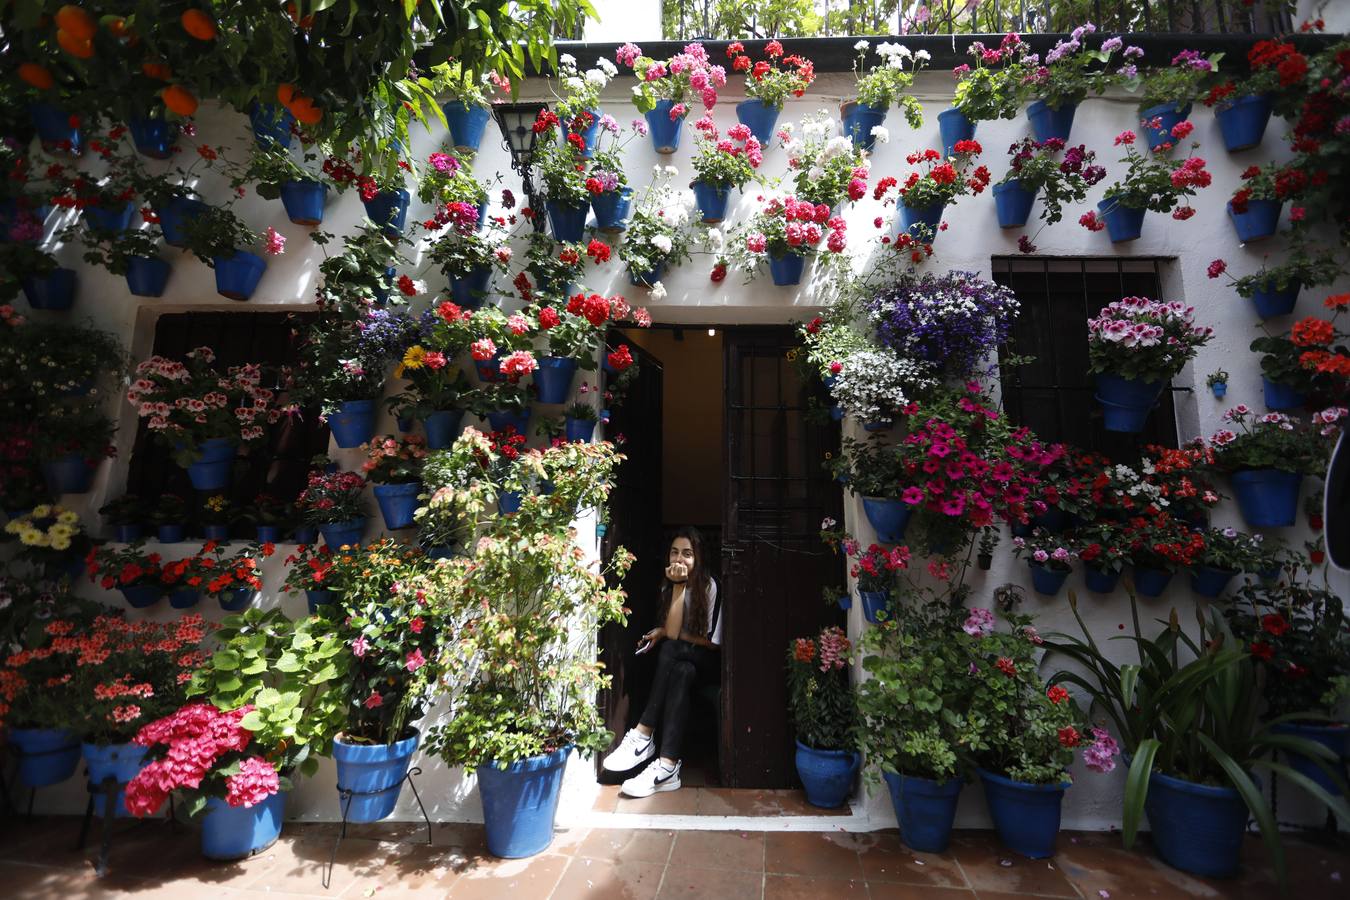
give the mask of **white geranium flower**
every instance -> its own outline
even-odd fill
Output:
[[[889,142],[889,132],[884,126],[876,125],[871,128],[871,136],[878,142],[884,144]]]
[[[602,57],[597,59],[596,66],[610,78],[617,77],[618,70],[614,63],[606,58]]]
[[[784,153],[791,159],[795,159],[800,157],[805,147],[804,143],[801,139],[795,138],[791,138],[784,146]]]
[[[664,254],[669,254],[673,247],[673,243],[671,239],[668,235],[658,234],[651,238],[652,246]]]
[[[673,166],[664,166],[664,174],[668,177],[673,178],[678,175],[678,169]]]
[[[707,238],[708,244],[712,251],[720,253],[724,247],[725,243],[725,238],[722,231],[718,228],[714,227],[707,230]]]
[[[585,76],[585,80],[591,84],[599,88],[604,88],[608,82],[608,76],[603,72],[597,69],[591,69],[586,72]]]
[[[576,60],[574,56],[564,53],[559,56],[559,66],[563,69],[575,69],[576,65]]]
[[[867,49],[869,44],[865,38],[856,42],[854,46],[855,51],[863,51]]]
[[[650,288],[650,295],[653,301],[658,301],[665,298],[667,293],[663,283],[664,282],[658,281]]]
[[[931,60],[931,54],[926,50],[922,49],[914,53],[914,58],[916,61],[925,62]]]
[[[641,96],[642,92],[642,85],[636,85],[631,88],[632,93],[636,96]]]
[[[823,179],[825,175],[825,170],[819,165],[811,167],[808,171],[809,180],[816,181]]]
[[[564,86],[567,92],[572,93],[580,92],[584,87],[584,82],[580,77],[574,76],[570,76],[563,79]]]

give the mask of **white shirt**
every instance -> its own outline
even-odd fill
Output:
[[[718,606],[717,581],[709,579],[708,584],[708,617],[703,633],[710,635],[708,639],[713,643],[720,646],[722,639],[722,625],[724,617]],[[685,616],[687,621],[690,609],[690,593],[687,589],[684,596]]]

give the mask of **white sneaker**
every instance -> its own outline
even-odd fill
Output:
[[[650,764],[638,775],[625,781],[622,786],[622,793],[628,797],[637,798],[647,797],[655,793],[678,790],[681,786],[680,774],[682,763],[677,761],[673,768],[669,768],[658,759]]]
[[[618,747],[603,760],[602,766],[606,771],[623,772],[631,771],[654,757],[657,751],[651,735],[644,736],[635,727],[627,732]]]

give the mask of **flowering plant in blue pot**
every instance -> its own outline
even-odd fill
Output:
[[[1010,162],[1008,173],[993,187],[1000,227],[1013,228],[1025,226],[1035,199],[1039,196],[1042,208],[1039,217],[1043,227],[1060,222],[1065,204],[1081,204],[1086,198],[1088,190],[1106,176],[1105,168],[1095,164],[1095,153],[1082,145],[1067,148],[1058,137],[1042,142],[1025,138],[1009,148]],[[1026,253],[1034,253],[1034,236],[1019,238],[1019,251]],[[1058,158],[1063,150],[1063,159]]]
[[[1009,73],[1016,72],[1020,98],[1033,100],[1026,112],[1036,139],[1041,142],[1055,136],[1067,142],[1077,105],[1091,93],[1098,96],[1118,81],[1136,75],[1134,61],[1144,55],[1143,50],[1135,46],[1125,47],[1122,52],[1123,65],[1114,69],[1111,62],[1115,53],[1122,50],[1123,42],[1119,37],[1108,38],[1094,49],[1096,26],[1089,22],[1074,28],[1068,38],[1058,41],[1042,60],[1031,57],[1020,58]]]
[[[432,217],[423,223],[425,229],[434,231],[448,226],[461,230],[480,229],[486,225],[486,215],[489,199],[489,185],[483,183],[465,161],[450,152],[439,150],[430,154],[423,168],[417,191],[419,199],[433,208]],[[502,178],[498,173],[493,182],[499,182]]]
[[[712,64],[701,42],[692,42],[670,58],[659,61],[642,54],[640,47],[631,43],[624,44],[616,53],[617,62],[632,68],[638,82],[634,89],[632,100],[639,113],[645,116],[646,130],[650,131],[656,153],[673,154],[678,148],[682,123],[695,99],[701,102],[705,113],[711,113],[718,99],[717,91],[726,85],[726,71],[724,66]]]
[[[709,117],[696,122],[696,142],[692,163],[696,178],[690,183],[703,224],[716,224],[725,219],[731,189],[741,190],[756,177],[757,170],[763,161],[763,147],[747,126],[740,124],[728,128],[725,140]]]
[[[901,235],[908,234],[914,240],[930,244],[942,228],[941,223],[945,208],[960,196],[982,193],[990,183],[991,175],[986,166],[980,164],[967,174],[971,165],[982,152],[982,147],[976,140],[957,141],[949,158],[932,149],[913,152],[906,157],[906,162],[915,167],[901,183],[894,176],[886,176],[878,181],[873,191],[873,200],[885,200],[886,206],[895,203],[898,207],[897,223]]]
[[[281,199],[289,219],[296,224],[315,226],[321,224],[329,190],[345,191],[351,182],[331,175],[335,170],[330,164],[318,169],[314,164],[318,154],[307,149],[299,163],[285,148],[270,143],[252,147],[247,162],[240,165],[227,165],[227,171],[232,185],[238,190],[251,186],[259,196],[269,200]]]
[[[433,239],[426,255],[448,279],[451,298],[461,308],[476,309],[486,302],[494,275],[505,274],[512,256],[512,249],[505,241],[505,233],[494,223],[482,232],[470,226],[451,225]]]
[[[727,46],[726,54],[732,61],[733,71],[746,73],[744,89],[748,99],[738,104],[736,108],[738,120],[749,127],[761,144],[767,144],[775,132],[775,124],[789,96],[802,97],[815,78],[814,62],[797,54],[784,55],[784,48],[778,40],[770,40],[763,46],[764,59],[753,61],[739,40]]]
[[[228,208],[209,206],[199,215],[186,222],[183,227],[186,248],[216,272],[217,292],[230,299],[247,301],[252,295],[266,270],[266,260],[247,249],[261,242],[263,236],[254,231]],[[269,227],[267,236],[266,251],[270,256],[283,252],[284,239]]]
[[[395,371],[397,376],[405,378],[410,384],[405,391],[386,400],[390,410],[397,418],[406,418],[423,422],[429,449],[442,449],[452,443],[464,414],[465,397],[471,386],[468,378],[460,367],[449,365],[447,353],[416,343],[406,353]]]
[[[1191,142],[1191,152],[1183,159],[1174,159],[1155,153],[1141,153],[1135,146],[1138,136],[1131,129],[1116,135],[1115,146],[1124,146],[1126,155],[1121,161],[1127,165],[1126,176],[1107,187],[1097,210],[1084,213],[1078,223],[1092,232],[1108,229],[1112,241],[1118,243],[1137,239],[1140,235],[1144,212],[1171,213],[1173,219],[1183,221],[1193,217],[1195,210],[1186,199],[1196,195],[1197,190],[1208,186],[1213,180],[1203,158],[1193,155],[1198,144]],[[1190,122],[1184,121],[1173,127],[1173,136],[1179,143],[1194,129]]]
[[[158,297],[163,295],[172,269],[171,264],[161,257],[160,240],[162,236],[157,227],[151,226],[144,229],[103,232],[73,227],[63,232],[63,238],[79,242],[84,246],[83,259],[88,263],[102,267],[111,274],[125,277],[129,291],[136,296]]]
[[[1174,126],[1188,118],[1194,101],[1203,94],[1205,84],[1215,77],[1223,53],[1216,53],[1206,56],[1195,50],[1183,50],[1174,55],[1169,66],[1155,66],[1124,80],[1125,87],[1132,92],[1140,92],[1139,121],[1146,134],[1151,151],[1165,152],[1177,143],[1173,134]]]
[[[1025,74],[1019,62],[1029,49],[1016,33],[1008,33],[997,48],[990,48],[980,41],[973,42],[968,49],[973,63],[957,65],[952,73],[957,80],[953,97],[953,106],[938,115],[944,151],[950,157],[956,141],[973,139],[978,122],[1015,118],[1021,107],[1021,78]]]
[[[1057,595],[1072,570],[1072,562],[1077,556],[1076,542],[1036,527],[1028,537],[1015,536],[1012,540],[1016,557],[1026,559],[1031,570],[1033,585],[1037,593],[1049,596]]]
[[[1280,412],[1270,412],[1259,416],[1243,403],[1224,412],[1225,426],[1214,433],[1208,443],[1213,450],[1216,469],[1228,474],[1244,518],[1252,527],[1283,527],[1295,524],[1298,496],[1304,476],[1320,477],[1326,470],[1332,443],[1341,430],[1346,413],[1344,407],[1331,407],[1313,414],[1307,424]]]
[[[790,170],[795,173],[792,178],[792,192],[798,199],[836,209],[844,200],[857,201],[866,198],[869,169],[863,153],[846,136],[835,134],[835,121],[823,110],[802,118],[800,135],[779,136]],[[787,133],[789,125],[782,130]]]
[[[98,405],[85,402],[76,402],[72,399],[44,408],[34,416],[36,427],[33,437],[33,453],[41,462],[49,490],[55,496],[65,493],[84,493],[90,490],[93,475],[103,460],[116,454],[112,438],[116,427],[112,420]]]
[[[864,67],[871,42],[865,39],[855,43],[853,69],[856,80],[855,99],[843,102],[840,108],[844,135],[860,150],[872,150],[876,141],[887,142],[888,137],[883,124],[890,107],[898,105],[910,129],[918,129],[923,125],[922,107],[917,98],[905,92],[912,86],[914,77],[931,57],[926,49],[914,54],[902,44],[882,42],[876,46],[874,51],[881,61],[869,68]]]
[[[674,191],[669,183],[676,173],[674,167],[665,166],[657,173],[637,203],[627,231],[618,249],[619,258],[627,267],[633,284],[652,288],[654,300],[659,300],[666,293],[659,276],[666,268],[688,260],[692,237],[692,197],[687,193]]]
[[[853,647],[842,629],[830,625],[814,637],[796,639],[790,642],[787,654],[788,707],[796,735],[796,767],[809,803],[824,808],[835,808],[843,805],[851,793],[861,759],[857,749],[857,703],[848,670]]]
[[[393,531],[413,525],[413,514],[418,504],[418,495],[421,491],[421,468],[428,454],[426,439],[419,435],[414,434],[405,436],[377,435],[360,448],[366,455],[361,468],[373,490],[388,529]]]
[[[1303,166],[1292,163],[1280,164],[1271,162],[1261,166],[1251,165],[1241,173],[1242,185],[1232,195],[1226,208],[1239,241],[1245,243],[1268,239],[1277,232],[1284,204],[1312,197],[1325,182],[1325,172],[1310,176]],[[1295,223],[1303,218],[1303,207],[1297,206],[1291,210],[1291,218]]]
[[[760,211],[726,235],[726,257],[745,272],[748,281],[753,279],[760,266],[767,263],[774,285],[785,286],[799,283],[806,260],[811,257],[820,258],[829,272],[844,266],[843,251],[847,245],[846,224],[842,218],[831,214],[830,208],[823,204],[817,205],[790,197],[766,197]],[[823,242],[828,253],[819,253],[819,247]]]
[[[310,471],[306,487],[297,498],[296,507],[302,522],[317,527],[339,525],[363,526],[366,518],[366,507],[362,496],[366,481],[358,474],[351,472],[330,472]]]
[[[441,105],[455,150],[463,154],[474,153],[478,151],[492,118],[491,104],[494,94],[501,92],[509,93],[510,81],[496,71],[484,72],[476,78],[462,66],[458,60],[452,60],[432,67],[433,93],[451,98]]]
[[[1237,277],[1228,271],[1228,262],[1218,257],[1210,263],[1207,270],[1208,277],[1212,279],[1225,276],[1239,295],[1251,301],[1259,317],[1264,320],[1293,313],[1301,289],[1333,283],[1343,272],[1344,267],[1338,252],[1328,247],[1309,244],[1305,229],[1295,228],[1291,234],[1287,253],[1280,263],[1272,265],[1267,260],[1257,272]]]
[[[538,113],[533,129],[540,136],[533,159],[540,172],[541,192],[545,200],[545,210],[532,210],[535,216],[547,211],[554,239],[560,242],[575,242],[583,239],[591,195],[586,186],[587,155],[578,146],[585,146],[584,138],[576,134],[571,136],[576,141],[559,143],[549,139],[560,126],[559,117],[549,109]]]
[[[1267,334],[1252,341],[1248,348],[1261,355],[1260,367],[1264,384],[1265,404],[1270,410],[1287,410],[1296,409],[1312,403],[1344,398],[1342,388],[1350,371],[1342,361],[1348,353],[1346,341],[1349,335],[1337,329],[1336,322],[1343,308],[1337,306],[1329,318],[1309,316],[1295,322],[1287,332],[1272,335],[1267,327]]]

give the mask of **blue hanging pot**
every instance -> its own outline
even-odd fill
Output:
[[[1043,101],[1037,100],[1029,105],[1026,112],[1036,141],[1042,143],[1055,138],[1068,142],[1077,106],[1075,103],[1064,103],[1057,108],[1052,108]]]
[[[1290,721],[1273,726],[1271,730],[1277,734],[1291,736],[1314,742],[1332,751],[1340,761],[1339,765],[1322,760],[1345,779],[1345,762],[1350,756],[1350,726],[1337,722],[1298,722]],[[1290,766],[1334,796],[1343,795],[1343,790],[1309,757],[1302,754],[1283,751],[1286,759]]]
[[[1264,320],[1293,313],[1301,288],[1301,283],[1296,279],[1292,279],[1284,288],[1279,288],[1272,282],[1266,282],[1252,292],[1251,299],[1258,315]]]
[[[749,98],[737,104],[735,109],[738,121],[750,128],[751,132],[766,149],[770,144],[781,109],[767,105],[758,98]]]
[[[257,146],[263,150],[275,145],[279,150],[289,148],[292,142],[292,127],[295,122],[294,116],[287,109],[277,104],[255,102],[250,104],[249,113],[250,124]]]
[[[768,264],[772,282],[776,286],[789,286],[799,284],[804,269],[805,257],[794,253],[789,252],[781,256],[769,255]]]
[[[177,125],[160,118],[147,117],[143,118],[134,117],[129,120],[128,125],[137,151],[144,156],[161,160],[170,158],[174,153],[179,129]]]
[[[342,821],[359,824],[381,821],[393,813],[413,755],[419,745],[420,731],[411,727],[412,735],[392,744],[363,744],[349,743],[339,736],[333,741],[333,757],[336,764],[336,777]]]
[[[653,269],[644,273],[639,273],[629,270],[629,280],[632,285],[650,288],[662,279],[665,268],[665,263],[661,262]]]
[[[985,790],[987,804],[1002,842],[1007,848],[1031,859],[1047,858],[1054,855],[1056,839],[1059,830],[1063,796],[1069,786],[1068,782],[1044,785],[1019,782],[979,768],[978,773]]]
[[[850,101],[841,105],[842,133],[850,139],[855,148],[866,151],[873,151],[876,140],[872,133],[873,128],[883,126],[888,113],[888,108],[874,106],[857,101]]]
[[[519,413],[508,410],[499,410],[488,413],[488,418],[491,429],[495,432],[505,431],[508,427],[513,428],[519,435],[528,435],[528,427],[531,411],[527,409]]]
[[[1270,468],[1238,471],[1229,477],[1244,520],[1250,527],[1291,527],[1296,521],[1299,494],[1304,475],[1279,469]]]
[[[134,523],[123,523],[114,526],[114,541],[121,543],[132,543],[141,539],[143,531],[142,525]]]
[[[454,409],[432,412],[423,421],[423,427],[429,449],[446,449],[452,446],[458,435],[464,414],[464,410]]]
[[[577,368],[577,360],[567,357],[543,357],[538,359],[538,369],[532,374],[538,391],[538,402],[546,404],[561,404],[567,402]]]
[[[74,306],[76,287],[76,273],[74,269],[58,268],[44,275],[36,275],[23,278],[21,282],[23,292],[31,308],[37,310],[62,311],[70,310]]]
[[[185,525],[179,523],[159,524],[156,529],[156,539],[159,543],[166,544],[182,543],[186,536],[186,529]]]
[[[521,492],[517,491],[501,491],[498,496],[497,504],[499,514],[506,515],[512,514],[518,512],[523,502],[523,496]]]
[[[316,226],[322,223],[328,190],[328,186],[318,181],[307,179],[284,182],[280,187],[280,195],[289,220],[293,223],[305,226]]]
[[[1198,595],[1210,598],[1216,598],[1221,595],[1231,580],[1239,574],[1236,570],[1227,570],[1205,565],[1196,565],[1191,569],[1190,582],[1192,591]]]
[[[151,607],[158,603],[163,595],[163,588],[157,584],[141,584],[137,585],[126,586],[118,588],[130,608],[143,609]]]
[[[1173,868],[1204,877],[1220,878],[1235,875],[1238,871],[1248,816],[1248,809],[1240,794],[1230,787],[1203,785],[1155,772],[1150,777],[1144,806],[1152,831],[1152,842],[1160,858]]]
[[[236,444],[231,438],[211,438],[198,445],[196,460],[187,466],[188,474],[194,488],[201,491],[215,491],[227,488],[237,449]]]
[[[1084,567],[1083,574],[1086,588],[1093,593],[1108,594],[1115,591],[1120,577],[1120,572],[1115,570],[1105,571],[1094,568],[1089,565]]]
[[[374,288],[374,305],[378,308],[382,308],[386,305],[396,277],[396,269],[392,266],[386,268],[380,281],[381,287]]]
[[[1097,387],[1096,398],[1103,408],[1104,416],[1104,427],[1109,431],[1129,433],[1138,433],[1142,431],[1153,408],[1156,404],[1163,388],[1163,382],[1146,382],[1135,379],[1128,379],[1109,373],[1098,373],[1096,377]]]
[[[411,432],[415,424],[415,420],[411,417],[405,416],[398,416],[396,419],[396,425],[400,434],[406,434]]]
[[[247,587],[229,590],[219,595],[217,599],[221,609],[228,612],[238,612],[247,608],[257,593],[254,589]]]
[[[1245,244],[1265,239],[1276,233],[1283,204],[1283,200],[1252,199],[1247,202],[1247,211],[1240,213],[1235,211],[1230,200],[1226,206],[1229,217],[1240,241]]]
[[[977,123],[972,121],[960,110],[953,107],[940,112],[937,116],[941,140],[946,158],[954,156],[956,142],[974,139]]]
[[[208,205],[202,201],[190,198],[179,197],[171,200],[162,208],[155,209],[165,241],[169,245],[181,248],[187,245],[186,225],[206,212]]]
[[[889,617],[891,600],[890,590],[878,591],[864,591],[860,589],[858,593],[861,603],[865,621],[872,624],[877,624]]]
[[[584,146],[579,155],[583,158],[590,159],[595,153],[602,115],[600,109],[589,109],[580,114],[571,122],[564,122],[565,128],[561,135],[562,139],[566,144],[568,135],[579,134],[583,139]]]
[[[669,113],[675,104],[673,100],[666,99],[657,101],[656,106],[645,114],[655,153],[666,155],[672,154],[678,150],[684,118],[683,114],[672,118]]]
[[[77,126],[71,124],[72,116],[68,113],[51,104],[36,102],[28,105],[32,121],[44,148],[49,151],[65,151],[78,156],[82,151],[81,135]]]
[[[1263,374],[1262,378],[1264,403],[1269,410],[1278,411],[1303,408],[1306,404],[1307,399],[1305,394],[1287,385],[1272,381]]]
[[[936,203],[923,207],[911,207],[902,201],[899,206],[900,218],[900,233],[908,233],[916,240],[932,243],[936,238],[946,204]]]
[[[282,530],[280,525],[264,525],[260,524],[256,526],[255,537],[256,541],[261,544],[270,543],[280,543]]]
[[[701,214],[701,221],[705,224],[716,224],[722,222],[725,218],[731,190],[730,186],[716,186],[695,180],[691,185],[697,206]]]
[[[365,516],[347,521],[338,523],[325,523],[320,525],[319,529],[324,541],[331,549],[336,550],[343,546],[359,546],[367,521]]]
[[[558,242],[578,242],[582,240],[589,208],[589,202],[583,202],[579,205],[566,204],[549,199],[545,204],[553,236]]]
[[[1219,123],[1226,149],[1231,153],[1255,147],[1261,142],[1272,112],[1272,102],[1269,96],[1246,95],[1229,103],[1215,107],[1215,116]]]
[[[1222,399],[1226,396],[1227,390],[1227,382],[1217,382],[1210,386],[1213,396],[1217,399]]]
[[[1033,587],[1036,592],[1044,596],[1057,596],[1064,585],[1072,569],[1057,569],[1029,560]]]
[[[591,442],[598,421],[591,419],[582,419],[566,416],[564,423],[566,440],[570,442]]]
[[[863,497],[862,501],[864,514],[876,533],[878,542],[889,544],[895,544],[903,542],[906,530],[913,513],[913,507],[901,500],[892,498]]]
[[[810,747],[797,740],[795,758],[796,769],[803,786],[808,803],[821,808],[832,809],[843,806],[852,790],[861,762],[861,754],[855,751],[839,750],[823,750]]]
[[[127,269],[125,277],[129,292],[135,296],[150,297],[159,297],[163,295],[172,269],[168,262],[157,257],[132,256],[128,258]]]
[[[941,782],[919,777],[887,772],[882,772],[887,783],[903,842],[916,852],[945,853],[948,847],[960,794],[965,782],[959,778],[951,778]]]
[[[634,191],[631,187],[624,186],[615,191],[608,191],[592,197],[591,207],[595,214],[597,222],[597,228],[602,232],[609,234],[616,234],[626,230]]]
[[[1024,190],[1016,178],[992,186],[992,193],[995,199],[997,216],[1000,228],[1006,229],[1025,227],[1036,197],[1036,192]]]
[[[261,257],[248,251],[237,251],[234,255],[229,257],[219,256],[213,258],[217,291],[221,295],[236,301],[246,301],[253,295],[266,269],[266,261]]]
[[[207,800],[206,812],[202,820],[201,837],[202,854],[209,859],[224,861],[245,859],[271,846],[278,839],[283,822],[286,793],[278,792],[250,807],[232,807],[220,798],[212,797]]]
[[[54,495],[87,493],[90,489],[95,468],[80,453],[64,454],[51,460],[45,460],[40,464],[48,490]]]
[[[114,235],[128,230],[136,213],[136,207],[134,203],[128,202],[120,207],[110,209],[96,206],[85,207],[82,214],[86,223],[91,230],[104,235]]]
[[[1162,595],[1171,581],[1174,573],[1168,569],[1158,569],[1134,565],[1134,583],[1136,591],[1141,597],[1156,598]]]
[[[338,447],[344,449],[353,449],[370,440],[375,430],[376,400],[348,400],[342,402],[337,411],[328,415],[328,425]]]
[[[487,265],[476,267],[467,276],[451,278],[449,283],[452,300],[458,305],[466,309],[475,310],[481,307],[486,296],[493,274],[493,269]]]
[[[19,750],[18,767],[18,776],[21,783],[33,789],[54,785],[64,781],[74,774],[81,757],[81,744],[68,729],[10,728],[8,732],[8,741]]]
[[[334,603],[336,599],[336,592],[324,589],[306,590],[306,595],[309,614],[313,615],[318,612],[320,607]]]
[[[474,360],[477,377],[481,383],[500,383],[504,378],[500,370],[500,365],[503,354],[499,351],[494,358],[483,360]]]
[[[552,752],[530,757],[500,768],[489,762],[476,770],[482,804],[487,849],[492,855],[504,858],[521,858],[537,855],[552,843],[554,819],[566,762],[572,748],[568,745]]]
[[[1140,115],[1141,126],[1147,137],[1150,150],[1155,150],[1164,144],[1176,144],[1171,132],[1175,126],[1188,118],[1192,110],[1192,105],[1189,101],[1183,105],[1171,102],[1141,110]],[[1158,126],[1153,128],[1150,123],[1158,119]]]
[[[491,113],[489,108],[477,104],[467,105],[461,101],[454,100],[445,103],[442,107],[450,131],[452,142],[456,150],[461,153],[477,152],[481,144]]]
[[[410,193],[405,189],[379,191],[372,199],[363,201],[368,218],[383,229],[387,236],[396,237],[402,233],[406,223],[406,218],[410,202]]]
[[[412,527],[414,523],[414,514],[419,505],[418,496],[422,489],[422,483],[419,481],[399,484],[377,484],[373,486],[373,491],[388,530],[397,530]]]
[[[1146,209],[1127,206],[1113,198],[1099,201],[1097,205],[1102,218],[1105,222],[1110,240],[1114,243],[1129,242],[1140,238]]]
[[[185,589],[173,590],[169,592],[169,603],[172,608],[181,610],[196,607],[200,601],[201,595],[200,590],[183,588]]]

